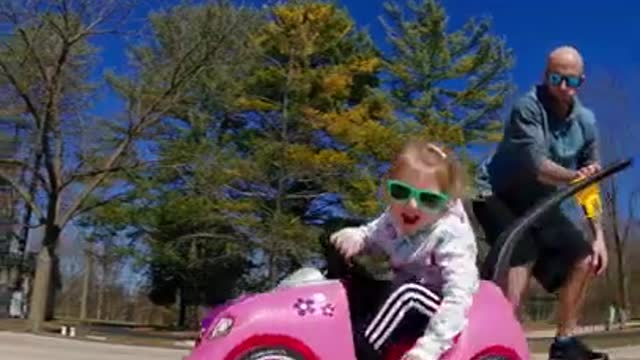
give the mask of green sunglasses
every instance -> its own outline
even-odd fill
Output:
[[[438,212],[443,210],[448,203],[449,197],[445,194],[424,189],[418,189],[406,183],[396,180],[387,180],[387,189],[390,196],[394,201],[401,202],[405,202],[412,198],[416,200],[419,208],[431,212]]]

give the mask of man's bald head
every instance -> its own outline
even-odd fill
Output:
[[[554,72],[569,73],[573,75],[582,75],[584,71],[584,63],[581,55],[575,47],[567,46],[560,46],[549,53],[547,60],[547,66],[546,68],[547,72]]]
[[[578,89],[582,84],[585,78],[584,73],[584,63],[581,55],[574,47],[566,46],[555,48],[548,56],[546,70],[544,75],[545,79],[544,81],[550,94],[560,103],[569,105],[573,102],[573,98],[577,93]]]

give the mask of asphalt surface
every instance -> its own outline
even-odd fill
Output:
[[[181,360],[189,351],[184,350],[118,345],[70,339],[5,332],[0,332],[0,359],[5,360],[120,360]]]
[[[609,355],[609,360],[636,360],[640,359],[640,346],[629,346],[627,347],[613,348],[605,350]],[[549,360],[546,356],[542,354],[537,354],[532,356],[531,360]],[[605,349],[597,349],[600,351]]]
[[[97,342],[77,340],[10,332],[0,332],[0,359],[5,360],[135,360],[181,360],[183,356],[187,355],[188,351],[184,350],[118,345]],[[640,346],[628,346],[630,347],[613,348],[608,350],[611,360],[640,360]],[[546,356],[535,354],[531,360],[546,360]]]

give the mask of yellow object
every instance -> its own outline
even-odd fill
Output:
[[[574,195],[575,198],[578,203],[583,209],[587,218],[592,218],[596,217],[600,215],[602,211],[602,203],[600,193],[600,189],[598,183],[594,183]],[[583,179],[577,179],[571,183],[575,183]]]

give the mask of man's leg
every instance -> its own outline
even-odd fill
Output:
[[[590,244],[577,226],[562,214],[558,212],[547,218],[544,228],[540,229],[537,235],[542,247],[539,258],[533,270],[534,275],[545,289],[551,293],[558,292],[560,297],[558,307],[556,338],[549,350],[549,359],[554,360],[569,360],[608,359],[606,354],[593,351],[579,339],[573,336],[586,295],[589,281],[593,274],[588,262],[592,252]]]
[[[586,296],[589,283],[592,277],[592,271],[588,262],[590,258],[586,258],[576,262],[566,282],[559,290],[559,303],[556,334],[555,340],[550,347],[549,352],[549,356],[550,360],[605,360],[609,359],[606,353],[594,351],[588,346],[575,336],[575,332],[578,320],[582,310]]]
[[[559,306],[557,328],[557,336],[561,337],[572,336],[577,326],[577,321],[582,309],[586,297],[587,289],[593,273],[589,263],[590,259],[587,257],[576,262],[566,283],[559,289]]]
[[[532,267],[527,265],[512,267],[508,273],[508,279],[506,284],[501,284],[501,287],[509,300],[512,304],[515,312],[519,320],[522,321],[522,317],[521,304],[525,301],[526,295],[529,285],[532,272]]]
[[[510,268],[506,273],[504,278],[498,279],[497,284],[512,304],[515,312],[520,318],[520,308],[529,286],[533,264],[536,258],[537,247],[533,232],[526,231],[518,241],[509,262]],[[491,196],[483,201],[474,201],[473,206],[474,214],[484,231],[487,243],[491,246],[489,253],[483,262],[482,277],[489,280],[495,269],[501,247],[495,241],[518,217],[501,199],[495,196]]]

